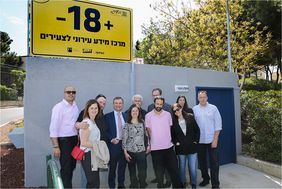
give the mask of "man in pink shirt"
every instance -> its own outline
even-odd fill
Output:
[[[145,122],[146,126],[149,136],[150,140],[150,144],[152,159],[154,168],[156,172],[157,184],[157,188],[164,188],[163,181],[163,177],[165,169],[167,169],[169,174],[171,178],[173,188],[182,188],[183,186],[181,185],[178,168],[177,162],[177,158],[175,154],[173,149],[173,145],[171,135],[172,118],[170,113],[162,109],[165,101],[162,97],[159,96],[154,98],[154,109],[145,115]]]
[[[61,171],[60,169],[61,177],[63,182],[64,188],[72,188],[72,181],[73,171],[76,165],[76,160],[71,156],[71,152],[73,148],[77,143],[77,131],[75,127],[75,124],[79,114],[78,108],[75,102],[75,97],[76,93],[75,88],[71,86],[67,86],[64,90],[64,99],[53,107],[51,121],[49,130],[50,132],[50,137],[52,142],[53,148],[53,153],[54,157],[60,159]]]

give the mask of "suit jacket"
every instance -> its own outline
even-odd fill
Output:
[[[108,141],[109,139],[109,144],[113,144],[110,141],[114,138],[118,137],[117,136],[116,128],[117,126],[115,120],[114,111],[111,112],[104,115],[106,116],[104,116],[106,124],[108,128],[107,135]],[[122,116],[123,116],[125,123],[126,121],[126,116],[124,112],[122,112]]]
[[[173,118],[172,135],[172,140],[175,145],[175,151],[177,155],[183,155],[192,154],[197,152],[197,144],[199,143],[200,135],[200,130],[193,116],[189,116],[189,118],[186,118],[186,134],[185,136],[178,122],[178,119]],[[176,145],[177,142],[181,143],[179,144],[181,145]]]

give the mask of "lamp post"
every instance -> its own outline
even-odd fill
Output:
[[[228,64],[229,72],[232,72],[231,55],[231,51],[230,42],[230,22],[229,13],[228,4],[228,0],[226,0],[226,8],[227,24],[227,30],[228,46]]]

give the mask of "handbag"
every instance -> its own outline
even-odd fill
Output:
[[[82,160],[84,159],[85,151],[87,148],[84,150],[83,151],[80,147],[80,140],[78,136],[78,141],[76,147],[75,145],[71,153],[72,157],[77,160]]]

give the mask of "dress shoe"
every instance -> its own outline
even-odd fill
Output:
[[[157,183],[157,178],[156,178],[152,180],[151,179],[151,183]]]
[[[125,186],[118,186],[118,189],[125,189]]]
[[[171,182],[170,181],[166,181],[165,185],[164,183],[164,188],[169,188],[171,186]]]
[[[212,189],[220,189],[220,187],[218,186],[212,186]]]
[[[202,180],[204,181],[200,182],[199,186],[205,186],[209,184],[209,180]]]

